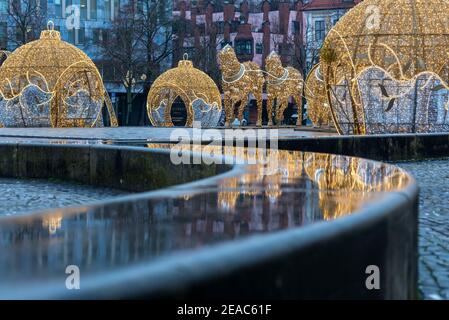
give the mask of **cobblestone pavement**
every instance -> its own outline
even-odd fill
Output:
[[[0,212],[0,216],[7,215],[21,214],[26,212],[52,208],[64,207],[89,203],[113,197],[119,195],[123,195],[127,193],[119,190],[104,188],[100,188],[63,182],[32,179],[20,179],[0,178]]]
[[[414,176],[420,187],[420,222],[419,251],[420,255],[419,262],[419,285],[422,298],[427,299],[449,299],[449,159],[444,160],[440,160],[404,163],[397,164],[406,170]]]

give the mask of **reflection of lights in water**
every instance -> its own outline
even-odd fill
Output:
[[[249,173],[227,178],[220,184],[221,191],[218,192],[218,207],[224,212],[234,212],[240,198],[244,201],[245,197],[255,197],[263,194],[271,204],[275,204],[283,195],[283,188],[293,186],[302,189],[318,191],[319,204],[324,216],[327,220],[350,214],[359,208],[360,203],[359,198],[360,194],[366,194],[370,192],[380,192],[398,189],[402,188],[408,184],[408,178],[400,169],[393,167],[360,159],[350,158],[344,156],[308,153],[291,151],[271,150],[270,154],[276,157],[277,168],[270,175],[259,168],[253,173],[249,167]],[[205,149],[209,150],[213,149],[215,155],[238,155],[244,159],[248,154],[244,148],[213,146],[189,145],[184,150],[199,152]],[[174,146],[169,144],[162,145],[156,144],[148,144],[149,148],[164,148],[168,149]],[[304,173],[311,183],[298,186],[294,184],[304,180]]]
[[[359,204],[357,200],[360,193],[381,192],[403,188],[408,182],[408,178],[400,169],[381,164],[369,162],[365,160],[341,156],[320,154],[307,154],[305,170],[310,178],[311,178],[318,184],[320,192],[320,201],[325,219],[334,219],[340,216],[352,213],[358,208]],[[387,172],[383,169],[386,167],[390,168],[391,172]]]
[[[221,221],[214,221],[213,224],[213,232],[216,233],[223,233],[224,231],[224,223]]]
[[[224,191],[219,192],[218,195],[218,202],[220,206],[221,210],[225,211],[223,212],[228,212],[232,211],[235,207],[237,200],[241,193],[237,190],[239,182],[238,179],[234,178],[235,179],[230,179],[223,184],[222,183],[222,188]]]
[[[270,184],[267,188],[267,189],[265,192],[268,197],[271,204],[272,204],[276,203],[278,198],[282,195],[282,192],[280,190],[279,185],[274,185],[270,186]]]
[[[196,231],[203,233],[206,232],[206,225],[207,225],[205,220],[199,220],[201,219],[197,220],[196,225]]]
[[[185,226],[185,232],[187,236],[190,236],[192,233],[192,223],[187,223]]]
[[[57,217],[53,217],[47,218],[43,221],[42,226],[46,228],[48,228],[49,233],[52,234],[56,234],[57,230],[58,230],[61,228],[62,224],[62,216],[55,216]]]

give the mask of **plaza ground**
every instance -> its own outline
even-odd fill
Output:
[[[413,175],[418,182],[420,189],[420,207],[419,230],[419,285],[422,297],[426,299],[449,299],[449,271],[447,266],[449,265],[449,208],[448,204],[449,194],[448,184],[449,180],[449,159],[403,163],[399,163],[398,165]]]

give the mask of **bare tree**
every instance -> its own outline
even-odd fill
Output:
[[[127,4],[121,8],[118,15],[111,24],[109,31],[108,36],[103,39],[100,44],[103,54],[103,58],[109,63],[104,67],[113,69],[115,79],[119,81],[124,87],[126,91],[126,107],[122,112],[121,123],[125,125],[129,124],[129,117],[132,110],[132,104],[135,97],[134,93],[136,82],[146,67],[145,65],[144,56],[140,41],[141,33],[138,29],[141,25],[137,18],[137,13],[134,6]]]
[[[161,69],[167,66],[162,65],[173,53],[173,29],[172,12],[165,12],[169,8],[165,0],[132,0],[137,3],[138,13],[138,20],[141,24],[140,33],[141,31],[141,40],[145,53],[147,66],[145,76],[147,81],[143,83],[142,91],[147,94],[150,89],[151,84],[160,73]],[[139,122],[142,122],[145,116],[144,108],[142,108],[139,118]]]
[[[137,8],[137,19],[139,26],[138,31],[140,34],[140,41],[145,51],[147,67],[146,71],[148,79],[153,79],[159,73],[160,65],[164,60],[172,54],[173,50],[172,46],[173,34],[172,22],[168,15],[163,11],[167,10],[166,0],[133,0],[134,4]]]
[[[114,68],[116,79],[122,83],[126,91],[126,107],[122,114],[121,122],[125,125],[129,124],[133,106],[133,102],[138,94],[148,92],[151,83],[159,73],[161,64],[172,52],[171,40],[172,36],[172,29],[169,21],[161,10],[166,10],[165,1],[161,0],[131,0],[120,8],[118,15],[111,24],[108,37],[102,41],[100,45],[103,53],[103,58],[110,63],[110,67]]]
[[[305,42],[302,46],[303,55],[297,58],[302,64],[305,76],[307,75],[314,65],[318,63],[319,61],[321,49],[324,42],[324,37],[321,39],[316,39],[315,30],[311,26],[311,24],[307,24],[307,27],[304,34],[305,38]],[[325,32],[328,32],[332,27],[332,23],[331,25],[330,19],[326,19],[325,24]]]
[[[214,23],[211,27],[211,30],[202,29],[196,41],[194,37],[187,39],[194,43],[188,43],[187,47],[195,47],[195,52],[193,56],[188,58],[192,59],[195,66],[210,76],[217,84],[220,83],[220,72],[219,67],[217,61],[217,54],[220,47],[224,38],[222,34],[218,34]]]
[[[291,34],[285,34],[274,37],[273,41],[274,47],[273,49],[279,53],[290,65],[300,70],[304,78],[305,79],[314,65],[319,62],[320,52],[323,43],[321,40],[317,40],[314,30],[308,23],[307,26],[303,33],[299,32]],[[279,20],[274,20],[271,24],[272,30],[279,31]],[[298,113],[304,113],[304,107],[307,102],[303,92],[302,110],[298,110]],[[330,30],[331,26],[327,25],[327,30]],[[307,90],[304,85],[304,90]]]
[[[307,23],[307,28],[304,32],[304,34],[298,33],[287,35],[281,35],[273,39],[274,46],[273,50],[278,52],[283,56],[288,56],[291,58],[289,62],[291,63],[293,67],[298,68],[302,73],[304,77],[306,77],[311,68],[319,61],[320,50],[323,43],[315,40],[312,28]],[[277,20],[271,23],[273,24],[275,29],[277,25]]]
[[[17,47],[38,38],[40,33],[46,22],[46,1],[38,0],[10,0],[7,7],[7,14],[10,26],[7,37],[9,43],[11,43],[16,47]]]

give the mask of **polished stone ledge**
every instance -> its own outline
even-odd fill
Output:
[[[418,192],[415,181],[403,171],[391,165],[343,156],[283,151],[274,151],[276,172],[268,174],[263,163],[235,165],[172,165],[166,145],[151,145],[151,149],[110,146],[27,144],[1,144],[0,149],[0,176],[23,178],[52,178],[123,189],[138,192],[132,195],[72,208],[62,208],[12,217],[0,217],[0,298],[250,298],[403,299],[416,297],[417,271],[417,204]],[[65,289],[66,265],[78,265],[81,271],[81,290]],[[368,265],[378,265],[381,271],[381,290],[367,290],[365,269]],[[230,148],[213,159],[247,157],[248,149]],[[196,157],[201,150],[195,149],[191,155]]]

